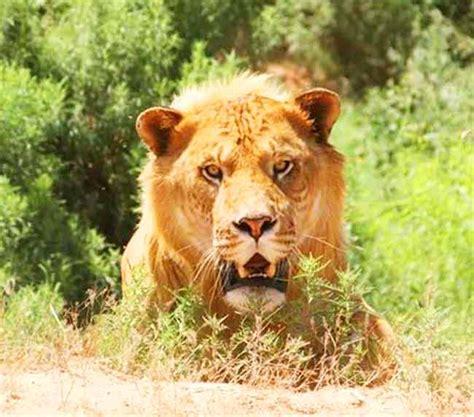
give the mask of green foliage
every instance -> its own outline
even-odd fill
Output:
[[[39,82],[32,78],[27,70],[0,63],[0,95],[2,99],[0,106],[0,123],[2,127],[0,134],[0,146],[2,150],[0,157],[0,175],[6,175],[17,185],[24,186],[41,173],[47,172],[52,173],[58,165],[57,157],[47,153],[46,149],[48,145],[47,141],[49,133],[60,123],[64,93],[60,85],[47,80]]]
[[[319,278],[319,272],[321,268],[319,261],[312,257],[305,257],[300,262],[300,272],[294,279],[303,281],[304,294],[311,307],[312,320],[317,326],[332,329],[337,328],[348,334],[352,331],[350,320],[353,313],[361,307],[355,295],[362,296],[363,290],[358,282],[359,274],[355,272],[349,271],[340,272],[337,284],[328,283],[326,280]],[[338,323],[337,321],[342,319],[346,321],[343,323]]]
[[[253,23],[253,45],[255,57],[261,60],[269,56],[282,54],[287,51],[297,60],[303,63],[315,71],[321,68],[330,72],[336,72],[334,59],[325,46],[326,33],[335,23],[334,8],[329,0],[306,0],[295,2],[291,0],[276,0],[275,4],[267,5]]]
[[[384,84],[388,79],[398,76],[402,72],[407,57],[416,41],[415,23],[420,14],[420,7],[408,0],[370,1],[342,0],[338,1],[324,0],[307,0],[296,2],[289,0],[278,0],[273,4],[265,7],[260,15],[254,22],[254,47],[256,51],[267,55],[289,53],[296,59],[310,67],[315,75],[321,77],[321,72],[332,77],[346,77],[354,91],[359,91],[367,86]]]
[[[455,148],[431,159],[415,154],[396,155],[404,160],[398,160],[388,174],[390,179],[379,181],[378,193],[383,200],[374,200],[374,192],[370,197],[364,192],[366,197],[354,212],[355,233],[364,240],[363,267],[375,289],[374,298],[389,311],[417,314],[423,314],[423,307],[428,307],[433,303],[439,307],[453,309],[453,320],[461,324],[463,318],[467,319],[472,301],[472,276],[473,266],[472,248],[474,243],[471,225],[472,219],[472,171],[470,167],[474,163],[470,145],[461,144]]]
[[[22,238],[28,231],[28,224],[25,224],[24,217],[25,219],[27,205],[25,199],[17,193],[13,186],[8,182],[7,178],[0,176],[0,228],[1,232],[0,237],[0,284],[2,288],[7,286],[11,271],[13,266],[12,262],[15,258],[17,248]]]
[[[61,313],[64,305],[64,301],[59,292],[58,286],[44,283],[37,287],[31,286],[24,287],[11,297],[9,298],[7,308],[4,314],[0,311],[0,337],[2,341],[12,346],[24,346],[25,343],[50,343],[57,338],[64,325],[61,319]]]
[[[337,79],[344,85],[343,79],[347,80],[352,92],[360,96],[367,88],[376,85],[383,85],[390,80],[398,80],[406,68],[407,60],[428,26],[440,20],[434,16],[439,9],[449,17],[450,29],[445,24],[442,30],[450,44],[451,52],[459,63],[473,62],[474,52],[471,22],[474,18],[472,7],[465,2],[452,2],[425,0],[414,2],[409,0],[369,1],[345,0],[305,0],[296,2],[291,0],[276,0],[264,7],[259,15],[253,20],[252,43],[251,53],[257,62],[262,63],[269,59],[278,59],[282,56],[288,56],[310,69],[314,78],[318,80]]]
[[[51,282],[61,283],[61,290],[68,300],[80,300],[88,288],[102,288],[106,286],[115,287],[115,278],[118,273],[118,253],[110,248],[103,239],[94,229],[90,229],[81,224],[77,216],[66,211],[63,204],[55,198],[51,190],[52,184],[51,178],[43,175],[32,183],[27,195],[28,203],[28,216],[27,221],[31,225],[30,232],[21,243],[17,253],[22,256],[23,262],[16,262],[18,283],[39,282],[45,279]]]
[[[258,15],[261,9],[270,0],[207,0],[198,2],[193,0],[166,0],[165,3],[173,15],[175,28],[183,42],[183,52],[189,55],[194,40],[206,40],[208,47],[208,52],[214,53],[234,48],[241,52],[248,51],[250,47],[251,23],[254,17]]]
[[[193,46],[190,61],[183,64],[182,69],[181,78],[179,82],[179,90],[202,83],[221,80],[228,79],[237,74],[239,69],[243,66],[242,59],[238,57],[233,53],[227,54],[222,62],[210,57],[205,54],[205,42],[196,42]]]
[[[0,57],[11,62],[15,62],[22,66],[36,69],[38,66],[38,52],[41,42],[41,26],[40,11],[41,7],[40,2],[28,0],[11,0],[0,3],[0,22],[1,26],[0,37]]]
[[[470,90],[472,67],[460,68],[452,60],[446,34],[450,30],[439,17],[438,22],[429,27],[414,50],[400,84],[371,91],[359,120],[360,130],[358,138],[352,140],[348,150],[355,159],[349,164],[351,233],[354,244],[362,246],[362,250],[353,250],[353,260],[358,263],[374,290],[372,297],[376,306],[385,309],[395,315],[402,313],[407,317],[422,317],[426,308],[450,309],[451,331],[461,331],[472,305],[473,237],[472,228],[473,174],[472,167],[474,160],[470,140],[474,103]]]
[[[97,232],[81,225],[77,216],[67,213],[62,203],[56,199],[51,190],[52,180],[48,175],[44,174],[28,184],[27,193],[21,193],[3,177],[0,183],[0,224],[4,226],[0,240],[0,258],[4,262],[1,269],[6,271],[2,285],[13,285],[19,287],[31,283],[52,282],[60,284],[60,290],[68,300],[81,300],[88,288],[110,286],[115,287],[115,278],[118,272],[118,261],[117,252],[112,250]]]
[[[470,36],[474,36],[474,9],[472,3],[468,0],[460,0],[456,1],[446,0],[432,0],[426,3],[435,5],[443,14],[451,20],[463,31]]]
[[[67,3],[59,16],[49,9],[42,18],[44,25],[43,39],[39,53],[41,64],[38,74],[64,81],[67,97],[65,112],[67,119],[57,134],[52,140],[55,152],[64,162],[58,187],[69,208],[79,213],[96,225],[111,239],[118,243],[124,242],[133,226],[133,219],[127,214],[134,203],[135,179],[126,174],[132,167],[129,152],[140,146],[133,128],[136,115],[145,108],[165,100],[174,89],[173,78],[177,76],[176,58],[180,43],[179,37],[172,31],[171,18],[161,1],[152,1],[144,3],[117,0],[109,2],[84,1]],[[84,190],[83,198],[76,199],[77,190]]]
[[[419,13],[419,9],[414,2],[407,0],[370,1],[342,0],[333,2],[336,22],[330,30],[330,38],[334,46],[336,58],[341,68],[343,75],[347,77],[353,87],[357,90],[364,86],[371,85],[381,85],[389,79],[399,76],[403,69],[406,60],[416,40],[415,23]]]
[[[50,81],[36,81],[27,71],[1,64],[0,69],[1,78],[0,89],[3,100],[1,106],[0,118],[3,128],[0,134],[0,145],[3,151],[0,157],[0,224],[2,228],[0,239],[0,268],[3,272],[2,285],[13,282],[17,286],[47,281],[61,284],[60,289],[68,300],[79,300],[89,287],[110,285],[117,274],[116,254],[95,231],[66,210],[62,201],[54,194],[53,187],[58,184],[62,162],[51,150],[48,140],[59,124],[64,94],[60,86]]]

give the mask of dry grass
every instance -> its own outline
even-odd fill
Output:
[[[230,332],[225,321],[214,316],[207,310],[205,303],[189,288],[178,294],[175,308],[170,312],[163,312],[156,317],[150,317],[142,300],[146,298],[145,289],[140,289],[139,280],[134,288],[136,293],[109,309],[109,312],[95,317],[94,324],[87,329],[85,337],[101,357],[105,358],[115,367],[125,372],[152,373],[162,379],[241,383],[259,386],[288,388],[302,390],[329,385],[371,385],[381,378],[378,370],[385,371],[382,367],[373,369],[367,365],[369,354],[373,356],[372,340],[367,340],[350,318],[361,308],[354,295],[357,275],[349,273],[341,275],[338,287],[334,287],[317,278],[319,266],[315,259],[307,259],[302,265],[302,272],[298,278],[304,283],[306,303],[290,303],[275,313],[265,316],[259,315],[259,308],[255,306],[254,313],[247,316],[236,331]]]
[[[263,388],[303,391],[319,389],[325,386],[365,386],[373,384],[381,375],[363,366],[369,346],[348,320],[355,308],[353,293],[360,290],[356,288],[357,276],[351,273],[343,275],[337,289],[315,279],[316,263],[310,260],[303,267],[302,280],[309,277],[306,295],[311,302],[311,327],[302,326],[302,306],[297,304],[289,305],[277,313],[265,317],[255,314],[245,319],[237,331],[230,333],[223,320],[212,316],[191,289],[178,294],[175,310],[150,317],[143,303],[144,289],[137,285],[135,295],[119,303],[110,299],[104,303],[104,312],[94,316],[87,326],[79,325],[81,313],[75,308],[60,316],[50,300],[31,300],[32,293],[25,293],[23,303],[10,304],[18,310],[2,314],[0,351],[3,364],[18,369],[47,364],[63,368],[79,357],[92,357],[112,368],[137,377],[147,377],[157,381],[194,381],[237,383]],[[399,341],[393,352],[398,362],[398,369],[388,386],[403,393],[409,400],[411,409],[430,414],[469,412],[470,392],[473,381],[469,365],[473,347],[448,338],[439,323],[440,317],[435,311],[422,322],[398,326]],[[28,334],[18,331],[18,326],[28,327],[32,323],[38,323],[38,317],[44,322],[41,326],[35,325]],[[35,306],[36,317],[25,315],[24,305]],[[95,294],[82,308],[89,309],[98,302]],[[289,325],[284,333],[278,324],[283,321]],[[21,313],[24,317],[15,323],[11,318]]]

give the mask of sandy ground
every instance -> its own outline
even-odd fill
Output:
[[[405,416],[414,415],[405,397],[398,392],[387,388],[352,388],[326,387],[318,391],[301,393],[277,389],[273,390],[256,388],[232,384],[220,384],[173,382],[159,382],[123,375],[100,366],[96,361],[80,359],[69,362],[66,366],[35,369],[28,367],[17,368],[10,366],[0,366],[0,416],[22,415],[73,416],[112,416],[129,415],[152,416],[325,416]]]

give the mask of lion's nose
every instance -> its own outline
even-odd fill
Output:
[[[269,216],[263,216],[259,217],[249,218],[246,217],[241,219],[237,222],[233,222],[234,226],[239,230],[249,234],[251,236],[257,241],[265,232],[270,230],[273,228],[277,221]]]

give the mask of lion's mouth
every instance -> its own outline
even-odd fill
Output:
[[[272,266],[267,260],[257,253],[243,268],[238,268],[233,262],[221,262],[219,266],[220,276],[224,293],[243,287],[251,287],[256,288],[260,287],[274,289],[282,293],[286,292],[288,281],[289,265],[287,260],[285,259]]]

